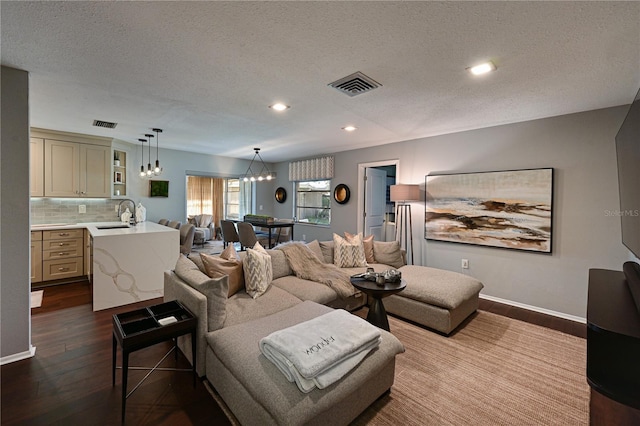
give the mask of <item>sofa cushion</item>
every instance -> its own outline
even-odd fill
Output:
[[[319,242],[324,261],[324,263],[330,263],[332,264],[334,260],[334,242],[332,241],[321,241],[323,242]]]
[[[227,327],[261,318],[283,310],[303,302],[293,295],[275,286],[269,286],[267,290],[258,299],[254,299],[244,291],[240,291],[228,299],[227,303],[226,318],[223,327]]]
[[[267,250],[267,252],[271,257],[272,267],[273,281],[275,279],[293,274],[293,272],[289,266],[289,264],[284,254],[281,250]]]
[[[328,304],[337,298],[337,294],[329,287],[323,284],[299,278],[295,276],[286,276],[273,280],[272,285],[284,290],[293,295],[302,301],[309,300],[322,304]]]
[[[351,241],[348,241],[342,237],[334,233],[333,235],[334,247],[334,264],[340,268],[349,267],[366,266],[366,262],[362,240],[359,235],[354,236]]]
[[[203,264],[207,275],[212,278],[217,278],[224,275],[228,275],[229,279],[229,291],[228,296],[232,295],[244,288],[244,280],[243,265],[231,243],[219,256],[214,256],[203,253],[199,254]]]
[[[451,310],[456,308],[466,301],[476,296],[484,286],[481,282],[476,279],[463,274],[445,270],[421,266],[411,265],[401,267],[402,277],[407,283],[406,289],[397,295],[408,298],[432,305]]]
[[[179,256],[174,272],[180,278],[190,286],[206,296],[207,301],[208,323],[208,331],[213,331],[222,328],[226,317],[226,306],[228,291],[228,276],[223,276],[216,278],[210,278],[199,270],[195,263],[186,258],[183,254]]]
[[[404,262],[399,241],[383,242],[374,241],[373,247],[375,260],[376,262],[385,264],[397,269],[403,266]]]
[[[271,257],[258,241],[253,248],[248,248],[246,257],[243,262],[243,266],[245,281],[245,286],[247,293],[255,299],[263,294],[269,286],[273,278],[273,274]]]
[[[374,253],[373,248],[373,244],[374,236],[370,235],[364,238],[361,232],[356,235],[361,238],[363,246],[365,257],[367,263],[374,263],[375,261]],[[344,233],[346,241],[352,242],[356,236],[345,231]]]

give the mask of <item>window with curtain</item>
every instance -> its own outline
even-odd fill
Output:
[[[209,214],[213,216],[213,223],[218,225],[223,216],[224,200],[224,187],[225,179],[199,176],[187,176],[187,213],[189,218],[202,214]]]
[[[331,221],[331,193],[330,188],[331,184],[331,180],[317,180],[313,181],[300,181],[296,183],[296,215],[299,222],[305,222],[310,224],[323,225],[330,225]]]

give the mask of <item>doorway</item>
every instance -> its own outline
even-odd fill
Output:
[[[395,185],[399,167],[399,160],[386,160],[372,163],[363,163],[358,165],[358,194],[362,194],[358,197],[358,214],[357,229],[365,235],[374,235],[374,239],[378,241],[393,241],[395,237],[394,203],[389,200],[390,185]]]

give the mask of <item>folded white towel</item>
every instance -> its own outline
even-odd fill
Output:
[[[362,319],[343,310],[336,310],[288,328],[274,332],[260,340],[260,348],[265,357],[275,364],[290,382],[295,382],[302,392],[309,392],[316,387],[322,389],[334,383],[359,364],[366,355],[380,343],[380,330]]]

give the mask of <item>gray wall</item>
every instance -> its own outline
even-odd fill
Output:
[[[9,356],[26,357],[31,350],[30,313],[30,258],[29,254],[30,240],[29,209],[29,168],[24,166],[29,164],[29,77],[27,72],[1,66],[1,100],[0,165],[0,246],[0,356],[5,362]]]
[[[357,224],[357,164],[399,158],[398,182],[419,184],[424,191],[425,174],[439,172],[471,172],[553,167],[555,172],[553,236],[553,253],[549,255],[459,244],[424,240],[424,202],[413,203],[413,234],[416,256],[415,263],[470,274],[485,283],[483,294],[514,302],[582,318],[586,316],[588,268],[621,269],[623,262],[630,258],[630,253],[621,243],[619,218],[605,212],[619,210],[619,202],[614,137],[629,108],[625,106],[538,120],[343,152],[335,154],[336,173],[332,185],[346,183],[352,190],[351,201],[345,205],[332,204],[332,224],[329,229],[296,224],[296,240],[305,234],[307,241],[314,239],[330,239],[333,232],[355,231]],[[294,191],[287,178],[288,162],[275,165],[280,178],[275,184]],[[273,207],[276,216],[291,217],[292,191],[285,204]],[[469,259],[470,269],[461,270],[461,258]]]

